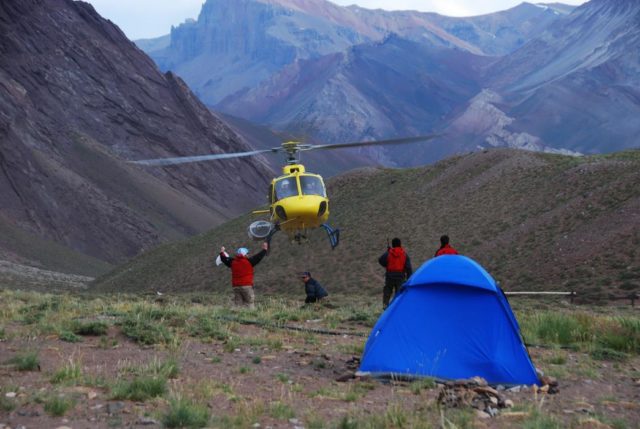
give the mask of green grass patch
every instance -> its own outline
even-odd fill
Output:
[[[167,382],[166,378],[159,376],[154,377],[146,376],[140,376],[142,377],[137,377],[130,381],[122,381],[116,384],[113,389],[112,394],[113,399],[138,401],[142,402],[152,398],[163,396],[167,390]]]
[[[81,342],[83,338],[70,331],[64,330],[59,333],[58,338],[62,341],[73,343]]]
[[[107,324],[103,322],[95,321],[85,322],[75,321],[72,325],[72,330],[76,335],[87,336],[102,336],[107,334],[108,328]]]
[[[423,378],[413,381],[410,385],[410,390],[416,395],[420,394],[423,390],[427,390],[434,389],[437,385],[433,378]]]
[[[147,365],[138,370],[134,369],[132,372],[138,375],[158,376],[170,379],[176,379],[180,372],[180,367],[176,358],[172,357],[162,361],[156,358],[155,358]]]
[[[212,339],[220,341],[226,340],[231,334],[230,332],[223,322],[214,318],[209,315],[198,315],[188,328],[188,332],[190,336],[202,339]]]
[[[124,335],[136,342],[143,345],[165,344],[171,342],[173,339],[173,334],[163,325],[160,322],[148,320],[137,316],[128,316],[122,323],[122,331]]]
[[[56,417],[60,417],[65,415],[75,404],[75,402],[72,398],[61,396],[56,395],[51,397],[44,402],[44,409],[46,413],[52,416]]]
[[[39,368],[39,358],[37,352],[28,352],[26,353],[18,354],[6,361],[7,364],[13,366],[16,370],[21,371],[33,371]]]
[[[565,424],[553,416],[543,412],[542,410],[534,409],[526,419],[522,422],[520,427],[524,429],[563,429],[565,426]]]
[[[293,409],[290,405],[277,401],[270,403],[269,408],[269,415],[275,419],[286,420],[290,419],[295,417],[295,413]]]
[[[598,314],[591,314],[583,312],[543,311],[541,312],[526,312],[520,315],[519,319],[523,335],[528,344],[539,344],[554,347],[569,347],[586,351],[594,351],[598,354],[606,355],[609,351],[620,352],[615,355],[619,357],[625,354],[640,354],[640,319],[632,317],[614,317]]]
[[[1,391],[0,392],[0,411],[2,412],[9,413],[12,411],[16,408],[16,403],[14,399],[8,398],[5,396],[5,392]]]
[[[287,374],[283,373],[277,373],[276,376],[277,380],[281,382],[282,383],[288,383],[290,380],[289,376]]]
[[[51,378],[50,382],[54,384],[65,383],[71,383],[79,381],[82,377],[82,368],[80,363],[69,359],[69,362],[55,372]]]
[[[208,409],[202,405],[193,403],[185,399],[172,399],[169,403],[169,409],[163,418],[162,421],[165,427],[172,428],[201,428],[207,426],[210,419],[210,415]]]
[[[101,336],[98,343],[98,347],[102,349],[109,349],[117,347],[118,343],[117,339],[115,338],[110,338],[107,336]]]
[[[549,357],[548,361],[550,364],[557,365],[565,365],[567,362],[567,354],[561,351],[556,351],[553,355]]]

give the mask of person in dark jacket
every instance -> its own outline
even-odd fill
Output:
[[[391,299],[398,291],[402,285],[412,274],[411,262],[409,256],[401,246],[401,240],[398,238],[393,238],[391,245],[384,254],[379,257],[379,264],[386,268],[385,279],[385,284],[383,290],[383,309],[387,308]]]
[[[234,304],[247,306],[252,309],[255,308],[254,277],[254,266],[258,264],[267,253],[268,247],[268,243],[262,243],[262,250],[249,258],[248,256],[249,250],[243,247],[237,249],[235,257],[229,257],[225,252],[225,247],[221,247],[220,256],[222,263],[231,268],[232,276],[232,283],[234,295]]]
[[[436,251],[434,257],[437,257],[443,255],[458,255],[458,254],[457,250],[452,247],[449,243],[449,239],[448,235],[442,235],[440,239],[441,244],[440,248]]]
[[[311,273],[307,271],[302,273],[301,274],[301,278],[305,285],[305,289],[306,295],[305,304],[314,303],[319,301],[328,295],[327,291],[323,288],[319,282],[311,277]]]

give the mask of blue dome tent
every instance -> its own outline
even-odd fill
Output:
[[[377,322],[372,331],[365,346],[359,373],[383,376],[433,377],[441,380],[463,379],[479,376],[485,379],[491,384],[541,384],[521,337],[519,326],[506,298],[492,277],[477,263],[468,257],[456,255],[445,255],[429,260],[416,271]]]

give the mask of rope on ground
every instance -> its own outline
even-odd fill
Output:
[[[219,316],[215,319],[231,322],[236,322],[241,324],[280,329],[290,330],[302,332],[306,332],[323,335],[342,336],[350,336],[365,337],[369,335],[357,332],[335,331],[327,330],[323,329],[309,328],[291,325],[287,325],[254,320],[243,319],[229,316]]]
[[[335,331],[321,329],[309,328],[291,325],[286,325],[261,321],[237,318],[238,317],[224,316],[219,316],[215,319],[231,322],[234,322],[247,325],[254,325],[256,326],[305,332],[323,335],[342,336],[346,336],[367,337],[368,334],[357,332]],[[549,349],[562,349],[575,350],[576,346],[566,346],[524,343],[526,347]]]

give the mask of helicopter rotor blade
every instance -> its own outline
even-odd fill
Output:
[[[231,153],[181,157],[165,158],[130,161],[130,163],[141,165],[154,166],[164,166],[206,161],[224,159],[247,157],[269,152],[276,152],[281,150],[281,148],[275,148],[271,149],[267,149],[244,152]]]
[[[442,136],[440,135],[423,135],[425,136],[408,137],[404,138],[370,141],[366,141],[334,144],[314,145],[310,145],[300,146],[300,150],[303,151],[323,149],[335,149],[362,146],[393,144],[413,143],[414,142],[427,141]]]

